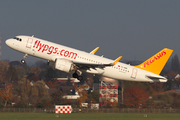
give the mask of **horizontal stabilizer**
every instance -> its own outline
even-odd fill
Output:
[[[167,79],[165,77],[159,76],[152,76],[146,75],[146,77],[147,77],[155,82],[167,82]]]

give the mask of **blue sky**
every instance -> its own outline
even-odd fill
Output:
[[[0,3],[0,24],[1,42],[2,59],[15,60],[20,60],[23,58],[23,54],[13,50],[5,45],[4,41],[17,35],[30,35],[64,45],[89,52],[99,45],[100,49],[97,51],[97,55],[103,55],[108,58],[115,59],[119,56],[123,56],[122,60],[139,60],[144,61],[165,47],[173,49],[174,51],[172,56],[176,54],[180,56],[180,9],[180,0],[151,0],[149,1],[141,0],[72,0],[15,0],[2,0]],[[26,59],[28,63],[32,63],[39,59],[30,56]]]

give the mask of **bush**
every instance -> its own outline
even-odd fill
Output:
[[[20,100],[22,101],[17,102],[14,106],[16,108],[26,108],[31,107],[27,104],[29,103],[25,101]]]

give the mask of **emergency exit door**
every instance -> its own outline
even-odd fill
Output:
[[[131,77],[135,79],[136,79],[137,74],[138,70],[135,68],[133,68]]]

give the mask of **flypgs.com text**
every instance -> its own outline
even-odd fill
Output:
[[[33,48],[37,48],[39,50],[37,51],[45,52],[46,51],[48,55],[53,54],[62,55],[60,56],[68,57],[74,59],[76,59],[77,55],[78,54],[67,50],[62,49],[60,50],[59,51],[57,47],[56,47],[41,43],[41,41],[37,40],[36,40],[34,44]]]

